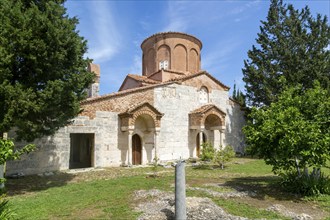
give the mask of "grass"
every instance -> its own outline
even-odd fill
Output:
[[[11,199],[11,203],[16,209],[19,219],[40,219],[63,218],[75,218],[78,216],[88,216],[88,218],[111,218],[115,217],[119,219],[133,219],[137,217],[139,213],[132,211],[133,207],[129,204],[132,202],[132,195],[135,190],[156,188],[164,190],[169,189],[169,178],[164,177],[164,179],[157,178],[153,178],[146,180],[145,176],[134,176],[130,177],[126,177],[109,180],[99,180],[66,185],[61,187],[50,188],[44,191],[39,192],[35,194],[24,196],[15,196]]]
[[[134,200],[134,191],[141,190],[157,189],[174,193],[174,169],[158,168],[158,178],[147,178],[152,171],[152,167],[138,168],[113,168],[99,171],[75,174],[60,173],[49,177],[30,176],[23,179],[16,179],[8,180],[7,184],[10,204],[16,210],[18,219],[135,219],[141,214],[133,209],[139,201]],[[281,204],[292,210],[302,210],[313,213],[320,219],[330,216],[330,196],[325,196],[314,198],[304,198],[284,192],[278,185],[278,178],[272,174],[270,166],[265,165],[262,160],[243,158],[237,158],[223,170],[207,165],[199,167],[186,166],[186,182],[188,186],[212,190],[216,192],[245,191],[255,192],[257,196],[241,198],[231,198],[225,199],[208,195],[205,192],[187,189],[187,196],[208,197],[230,214],[254,219],[258,218],[273,219],[286,219],[285,217],[273,212],[266,211],[267,207],[273,204]]]

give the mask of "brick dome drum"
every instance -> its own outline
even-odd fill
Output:
[[[202,44],[200,40],[193,36],[184,33],[174,32],[168,32],[166,33],[161,33],[155,34],[146,39],[142,42],[141,47],[143,52],[142,65],[142,75],[148,76],[161,69],[165,69],[178,72],[182,72],[186,75],[199,72],[201,67],[201,58],[200,53],[202,48]]]

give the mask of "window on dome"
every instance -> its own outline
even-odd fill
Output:
[[[168,69],[168,61],[166,60],[162,60],[164,61],[160,61],[159,65],[159,69],[166,69],[164,70]]]

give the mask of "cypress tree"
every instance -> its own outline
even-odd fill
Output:
[[[268,105],[277,100],[277,97],[282,91],[285,86],[293,86],[301,83],[303,89],[311,88],[315,79],[321,82],[321,86],[329,91],[330,87],[330,53],[329,49],[330,41],[330,28],[327,22],[327,17],[319,14],[314,18],[311,14],[307,6],[301,10],[295,10],[292,4],[283,4],[282,0],[271,0],[270,7],[268,13],[267,20],[261,22],[260,32],[256,41],[258,45],[253,47],[248,52],[249,59],[244,61],[243,78],[246,84],[246,95],[250,105],[261,106]],[[279,78],[284,76],[285,80]]]
[[[78,33],[76,29],[79,20],[75,17],[71,18],[67,15],[63,0],[2,0],[0,6],[0,123],[0,133],[6,132],[15,128],[17,139],[31,141],[41,136],[54,134],[57,129],[68,124],[80,111],[80,101],[85,98],[85,90],[93,80],[93,74],[89,73],[86,68],[90,60],[83,57],[87,50],[87,42]]]

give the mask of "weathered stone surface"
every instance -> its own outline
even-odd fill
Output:
[[[143,190],[135,191],[135,198],[138,204],[136,208],[137,211],[141,211],[144,213],[137,218],[140,220],[170,220],[175,219],[175,205],[174,194],[168,192],[164,192],[159,190],[151,190],[147,191]],[[244,220],[248,218],[245,218],[228,214],[220,207],[214,204],[212,200],[208,198],[192,197],[186,197],[187,215],[187,220],[216,220],[220,219],[229,220]]]
[[[302,213],[298,214],[289,210],[284,206],[279,204],[275,204],[265,209],[269,211],[275,212],[286,217],[292,218],[294,220],[311,220],[314,219],[310,216],[304,213]]]

